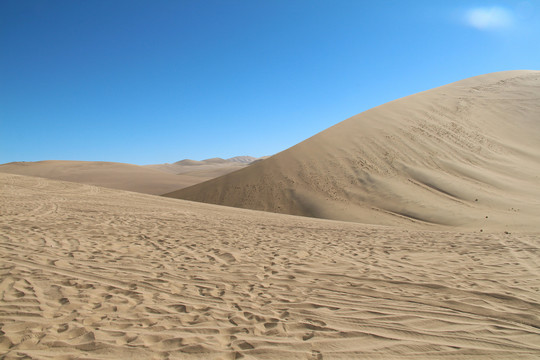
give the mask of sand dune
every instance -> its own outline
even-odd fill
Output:
[[[223,160],[221,164],[202,162],[200,166],[187,166],[167,164],[148,166],[143,166],[121,163],[93,161],[52,161],[26,162],[17,162],[0,165],[0,172],[42,177],[51,179],[77,182],[92,185],[102,186],[110,188],[153,194],[161,194],[196,184],[240,169],[248,165],[249,163]],[[175,169],[168,171],[167,165],[171,165]]]
[[[540,76],[540,71],[509,71],[479,76],[399,99],[372,109],[344,121],[281,153],[237,172],[171,193],[165,196],[274,212],[377,224],[398,224],[416,227],[435,225],[458,227],[478,231],[540,230]]]
[[[229,174],[171,194],[196,200],[271,211],[275,213],[186,201],[45,178],[50,177],[139,191],[174,185],[181,177],[201,178],[218,174],[223,159],[169,165],[191,169],[179,174],[134,165],[93,162],[55,162],[0,164],[0,359],[36,358],[43,359],[352,359],[539,359],[540,351],[540,72],[517,71],[484,75],[400,99],[355,116],[279,154]],[[398,225],[366,225],[357,222]],[[27,173],[33,177],[5,173]]]
[[[0,358],[72,359],[77,358],[110,359],[422,359],[536,359],[540,358],[540,238],[538,234],[441,232],[323,220],[217,206],[34,177],[0,174]]]
[[[146,165],[146,167],[174,174],[181,174],[195,176],[201,176],[201,174],[206,174],[211,177],[198,182],[202,182],[208,179],[226,174],[234,171],[239,170],[260,159],[249,156],[239,156],[227,159],[213,158],[200,161],[188,159],[185,159],[171,164],[167,163],[163,164]]]

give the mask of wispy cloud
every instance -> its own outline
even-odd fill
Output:
[[[493,30],[509,28],[513,25],[514,20],[514,16],[512,12],[505,8],[497,6],[491,7],[478,7],[470,9],[466,11],[464,19],[468,25],[481,30]]]

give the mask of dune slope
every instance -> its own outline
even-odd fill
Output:
[[[332,221],[217,206],[34,177],[0,174],[0,357],[7,359],[329,359],[538,359],[540,355],[540,244],[538,234],[438,232]]]
[[[149,167],[122,163],[91,161],[69,161],[50,160],[35,162],[15,162],[0,165],[0,172],[31,176],[35,176],[58,180],[69,181],[118,189],[158,195],[196,184],[241,168],[245,165],[218,168],[213,171],[199,172],[193,172],[199,167],[191,167],[191,173],[187,172],[177,175]]]
[[[377,224],[405,224],[409,226],[442,225],[478,230],[536,230],[540,228],[540,151],[540,71],[508,71],[474,77],[390,102],[350,118],[279,154],[241,170],[194,186],[170,193],[165,196],[231,206],[331,219]]]

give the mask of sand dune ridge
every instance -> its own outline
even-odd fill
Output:
[[[537,185],[540,164],[540,71],[509,71],[479,76],[399,99],[377,107],[346,120],[268,159],[236,172],[171,193],[165,196],[252,209],[340,220],[379,224],[399,224],[417,226],[441,225],[479,230],[538,230],[540,189]]]

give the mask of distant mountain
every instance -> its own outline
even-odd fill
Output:
[[[188,159],[180,160],[172,164],[186,166],[216,164],[224,164],[232,162],[237,163],[249,164],[259,159],[251,156],[237,156],[232,158],[224,159],[219,157],[207,159],[200,161]]]
[[[259,159],[251,156],[237,156],[235,157],[234,157],[227,159],[227,161],[234,162],[244,163],[249,164]]]
[[[175,164],[173,165],[189,166],[193,166],[204,165],[204,162],[200,161],[193,160],[189,159],[186,159],[178,161],[172,164]],[[162,164],[158,164],[154,165],[145,165],[148,166],[155,166],[164,165]],[[171,164],[166,164],[169,165]]]
[[[146,165],[146,167],[165,172],[175,174],[186,174],[194,172],[199,175],[202,174],[219,176],[238,170],[264,158],[257,158],[249,156],[238,156],[227,159],[223,159],[218,157],[202,160],[201,161],[188,159],[181,160],[171,164],[167,163],[163,164]]]
[[[229,161],[221,158],[212,158],[208,159],[201,161],[206,164],[222,164],[229,163]]]

